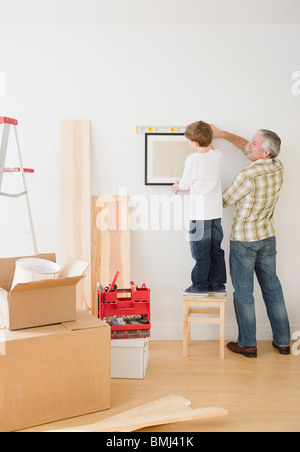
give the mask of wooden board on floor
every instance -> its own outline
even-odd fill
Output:
[[[191,401],[175,394],[173,394],[130,410],[96,423],[84,426],[76,427],[59,431],[69,432],[129,432],[141,429],[146,427],[173,423],[184,422],[199,419],[204,419],[228,415],[227,411],[220,407],[213,407],[197,409],[191,408]]]
[[[98,303],[97,296],[97,282],[99,282],[104,286],[110,285],[117,270],[120,272],[116,283],[119,288],[130,288],[130,230],[128,225],[129,211],[129,196],[104,196],[92,196],[92,248],[91,255],[92,287],[92,313],[97,316]]]
[[[61,120],[60,152],[60,192],[61,204],[60,208],[61,218],[60,222],[61,226],[60,231],[61,235],[60,240],[60,262],[62,266],[70,258],[75,258],[90,263],[91,257],[91,198],[90,175],[90,121],[86,120]],[[86,277],[77,287],[77,309],[85,309],[91,306],[91,269],[89,268],[86,273]]]

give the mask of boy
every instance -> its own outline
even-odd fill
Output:
[[[192,285],[182,292],[184,295],[206,297],[210,295],[225,296],[226,272],[224,252],[221,248],[223,233],[221,222],[222,212],[222,191],[220,171],[221,167],[222,153],[211,146],[213,131],[210,125],[202,121],[198,121],[189,125],[186,129],[185,135],[189,142],[190,148],[196,151],[186,159],[183,175],[180,182],[175,182],[171,190],[176,194],[182,190],[190,190],[191,207],[190,214],[190,244],[192,256],[196,263],[191,273]]]

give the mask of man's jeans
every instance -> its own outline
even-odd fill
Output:
[[[276,237],[271,237],[263,240],[252,242],[230,241],[230,269],[232,281],[235,290],[234,295],[234,303],[239,331],[238,343],[242,347],[249,347],[257,345],[256,336],[256,319],[253,293],[254,287],[254,273],[256,273],[257,279],[261,288],[263,297],[272,329],[273,335],[273,341],[280,346],[286,346],[290,345],[290,327],[283,294],[281,284],[276,274]]]
[[[193,286],[203,292],[214,291],[224,291],[226,282],[226,270],[224,256],[224,252],[221,248],[221,244],[223,237],[223,231],[221,223],[221,219],[212,219],[214,220],[192,221],[190,223],[190,244],[192,256],[196,261],[196,263],[192,271],[192,280]]]

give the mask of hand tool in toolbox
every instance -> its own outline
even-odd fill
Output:
[[[115,274],[114,278],[109,289],[109,291],[116,290],[115,285],[116,287],[116,281],[119,275],[119,271],[118,270]]]

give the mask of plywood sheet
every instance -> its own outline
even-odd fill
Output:
[[[60,231],[60,262],[63,266],[69,258],[75,258],[90,263],[91,259],[91,196],[90,173],[90,121],[86,120],[63,120],[61,123],[60,188],[61,204],[60,208],[61,218],[60,222],[61,226]],[[91,269],[89,268],[86,273],[86,278],[77,285],[77,309],[85,309],[91,306]]]
[[[91,255],[92,287],[92,314],[97,315],[98,304],[97,295],[97,282],[99,282],[104,286],[110,285],[116,272],[119,271],[119,275],[116,283],[119,288],[126,288],[130,287],[130,230],[128,225],[129,211],[129,196],[104,196],[92,196],[92,248]]]

